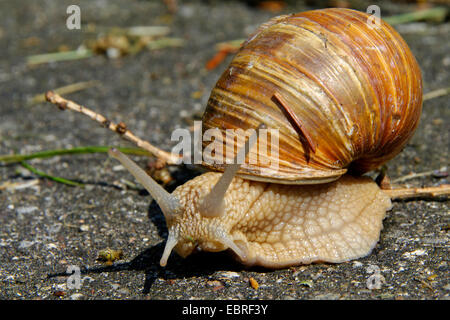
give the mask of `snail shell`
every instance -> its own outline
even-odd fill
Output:
[[[220,78],[211,93],[203,119],[203,130],[218,128],[224,133],[226,129],[244,129],[257,128],[262,122],[269,128],[279,129],[279,161],[276,168],[271,166],[274,162],[242,165],[239,174],[247,179],[288,184],[321,183],[335,180],[349,170],[362,173],[372,170],[390,159],[400,152],[417,127],[422,105],[422,83],[420,69],[408,46],[393,28],[382,21],[379,27],[372,27],[368,22],[369,15],[351,9],[324,9],[277,17],[262,25],[244,44]],[[274,98],[275,93],[281,96],[302,122],[303,129],[315,143],[316,147],[313,153],[301,138]],[[223,165],[205,161],[204,165],[212,169],[223,170]],[[232,160],[228,154],[222,154],[223,159]],[[269,140],[265,149],[270,150]]]

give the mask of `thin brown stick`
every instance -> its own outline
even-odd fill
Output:
[[[385,189],[381,190],[391,197],[391,199],[396,200],[414,198],[435,198],[441,196],[446,196],[450,195],[450,184],[446,184],[436,187],[414,188]]]
[[[91,81],[87,81],[79,82],[71,84],[58,88],[54,89],[54,92],[59,94],[62,95],[72,93],[92,87],[97,85],[101,82],[97,80],[89,80]],[[46,97],[44,93],[42,93],[34,96],[30,101],[31,104],[39,103],[44,102],[46,101]]]
[[[125,123],[121,122],[117,125],[102,115],[85,107],[64,98],[52,91],[48,91],[46,94],[46,100],[58,106],[62,110],[68,109],[85,115],[97,122],[104,127],[119,134],[123,138],[132,142],[139,147],[149,152],[166,163],[171,165],[174,164],[179,164],[181,156],[163,150],[154,146],[148,142],[137,137],[126,127]]]
[[[450,87],[446,87],[448,88],[443,88],[435,90],[434,90],[423,95],[423,101],[425,101],[439,97],[446,95],[450,93]]]
[[[429,171],[417,173],[411,173],[407,175],[392,180],[392,183],[396,183],[403,182],[407,180],[409,180],[421,177],[425,177],[430,176],[434,174],[438,174],[440,172],[437,170],[431,170]]]
[[[307,143],[309,147],[312,151],[314,154],[316,151],[316,145],[307,131],[302,122],[297,116],[293,110],[292,110],[287,102],[279,93],[275,92],[273,96],[279,103],[290,117],[297,130],[301,133],[306,140]]]

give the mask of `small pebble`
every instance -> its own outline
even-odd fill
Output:
[[[24,240],[22,241],[21,241],[18,248],[21,249],[26,249],[32,246],[35,242],[34,241],[30,241]]]
[[[57,249],[57,247],[54,243],[51,243],[47,244],[47,249],[49,250],[53,249]]]
[[[80,300],[84,297],[83,294],[79,293],[74,293],[76,294],[72,294],[70,297],[71,300]]]
[[[427,251],[423,249],[418,249],[413,251],[404,253],[402,256],[407,259],[414,259],[418,256],[422,256],[427,254]]]
[[[121,289],[120,288],[117,292],[122,295],[129,295],[130,293],[130,291],[128,289],[124,288]]]
[[[124,171],[126,169],[121,165],[116,165],[112,167],[112,171],[116,172],[120,171]]]
[[[249,282],[252,288],[256,290],[259,288],[259,285],[257,281],[252,277],[250,277],[249,280]]]
[[[435,178],[444,178],[448,177],[448,172],[444,170],[434,170],[432,176]]]
[[[239,278],[240,276],[240,274],[236,272],[228,271],[224,271],[226,272],[222,272],[219,274],[218,275],[223,278],[229,278],[227,279],[235,278]]]
[[[115,290],[119,289],[120,287],[120,285],[118,284],[111,284],[112,289]]]
[[[111,47],[106,50],[106,56],[111,59],[115,59],[120,57],[121,55],[121,53],[119,49],[112,47]]]
[[[65,294],[65,292],[63,291],[58,290],[58,291],[53,292],[53,295],[57,297],[63,297]]]
[[[212,287],[221,286],[222,286],[222,282],[217,280],[213,280],[211,281],[207,281],[207,285]]]
[[[316,300],[337,300],[340,296],[339,294],[327,293],[325,294],[316,295],[314,298]]]
[[[306,280],[298,282],[298,286],[299,285],[305,286],[310,288],[313,287],[313,281],[309,280]]]
[[[67,289],[67,287],[66,283],[62,283],[64,284],[57,284],[54,286],[54,290],[57,291],[63,291]]]
[[[32,213],[33,213],[39,209],[35,206],[29,206],[27,207],[20,207],[16,209],[17,217],[21,220],[25,218],[25,215],[29,215]]]
[[[29,206],[27,207],[20,207],[16,209],[17,214],[21,215],[25,214],[29,214],[39,209],[35,206]]]

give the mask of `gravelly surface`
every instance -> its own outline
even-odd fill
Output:
[[[113,170],[117,164],[101,154],[77,156],[64,156],[30,162],[40,170],[87,183],[87,188],[75,188],[41,179],[36,186],[13,191],[0,190],[0,299],[261,299],[448,299],[450,291],[449,270],[448,201],[418,201],[396,202],[384,221],[380,242],[368,257],[342,264],[316,264],[281,270],[246,269],[237,264],[226,253],[198,255],[183,259],[173,254],[166,269],[157,267],[167,231],[159,208],[145,194],[115,186],[120,179],[131,179],[126,172]],[[75,82],[96,79],[102,82],[100,86],[67,96],[105,114],[115,121],[123,120],[139,135],[168,150],[172,144],[170,134],[173,129],[190,125],[184,118],[191,118],[205,107],[209,92],[227,63],[210,72],[204,71],[204,65],[215,53],[214,45],[218,42],[246,37],[257,25],[276,15],[235,1],[223,2],[184,1],[177,14],[171,18],[161,1],[0,1],[0,155],[13,152],[26,153],[42,150],[89,145],[128,145],[113,134],[76,114],[59,111],[47,103],[31,105],[26,102],[35,94]],[[89,36],[84,30],[88,23],[103,26],[169,25],[173,36],[184,38],[186,42],[182,48],[168,48],[113,60],[98,56],[83,60],[28,67],[24,58],[29,55],[56,51],[63,44],[74,50]],[[389,163],[389,174],[394,178],[410,173],[437,169],[448,165],[449,96],[425,102],[421,124],[412,140],[398,157]],[[426,92],[448,86],[450,82],[450,26],[448,22],[437,25],[418,23],[398,27],[422,66]],[[34,176],[17,165],[0,166],[0,182],[23,182]],[[66,276],[47,276],[63,272],[71,265],[91,268],[82,275],[83,282],[80,289],[69,289]],[[82,32],[65,29],[66,7],[77,2],[82,10]],[[123,250],[125,259],[109,267],[95,261],[99,250],[109,247]],[[384,280],[380,290],[369,290],[367,285],[369,265],[377,266]],[[445,178],[426,177],[410,181],[413,186],[448,184]],[[177,179],[172,188],[197,173],[179,167],[173,173]],[[410,10],[409,6],[382,4],[382,13],[386,15]],[[287,7],[284,12],[301,11],[311,7],[298,4]],[[247,281],[252,276],[261,285],[257,291]],[[200,98],[191,94],[197,91],[203,92]],[[143,167],[145,159],[136,158]]]

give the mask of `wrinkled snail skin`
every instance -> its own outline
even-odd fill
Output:
[[[266,164],[243,165],[239,174],[247,179],[260,180],[281,183],[319,183],[334,180],[346,172],[349,167],[352,171],[363,173],[374,169],[400,152],[417,127],[422,105],[422,81],[419,66],[405,42],[393,28],[382,21],[380,27],[372,29],[367,22],[370,15],[350,9],[322,9],[277,17],[262,25],[244,44],[220,78],[211,93],[203,118],[203,129],[218,128],[222,130],[255,128],[262,122],[269,128],[279,129],[279,169],[260,171],[261,167],[268,169]],[[302,143],[298,133],[273,99],[274,94],[280,94],[302,122],[305,129],[318,146],[314,154]],[[204,163],[209,168],[223,170],[222,165]]]
[[[387,210],[391,208],[390,198],[369,178],[355,178],[347,175],[335,182],[310,186],[293,186],[258,182],[236,178],[228,189],[224,200],[226,209],[223,215],[217,218],[205,218],[199,212],[198,207],[200,202],[220,177],[220,173],[206,173],[177,188],[173,193],[180,201],[183,208],[182,214],[167,222],[169,232],[176,234],[179,240],[174,249],[180,256],[186,257],[197,247],[205,251],[220,251],[231,248],[241,263],[249,266],[256,265],[272,268],[279,268],[318,261],[338,263],[367,255],[378,242],[383,219]]]
[[[165,266],[172,250],[185,257],[197,249],[214,252],[230,249],[243,264],[277,268],[320,261],[337,263],[368,255],[379,240],[383,217],[391,207],[390,198],[369,178],[346,175],[347,170],[362,173],[376,168],[397,154],[414,132],[421,112],[422,88],[420,69],[406,44],[390,26],[383,22],[380,27],[371,29],[367,24],[368,14],[346,9],[324,9],[277,17],[262,25],[244,44],[213,89],[203,119],[203,129],[218,128],[224,133],[226,129],[253,129],[265,127],[279,130],[279,168],[261,164],[227,165],[206,165],[225,173],[210,172],[192,179],[169,194],[119,151],[111,150],[110,155],[119,160],[150,193],[160,206],[165,216],[169,234],[160,264]],[[266,150],[270,150],[269,141],[259,139],[257,144],[267,143]],[[240,145],[236,150],[260,150]]]

